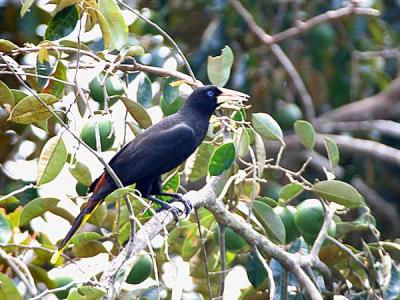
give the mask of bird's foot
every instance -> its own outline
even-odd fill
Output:
[[[172,198],[168,201],[169,203],[176,202],[180,202],[184,205],[185,209],[185,217],[186,217],[190,214],[193,209],[193,206],[191,202],[184,199],[183,200],[183,195],[180,193],[162,193],[159,195],[169,196]]]
[[[161,206],[159,209],[156,209],[156,212],[163,211],[161,210],[166,210],[171,211],[172,215],[173,213],[174,219],[177,223],[179,219],[179,215],[183,213],[180,209],[176,207],[171,205],[167,202],[161,200],[155,197],[151,196],[147,198]]]

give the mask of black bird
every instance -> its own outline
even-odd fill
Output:
[[[209,125],[209,119],[219,105],[224,102],[231,101],[247,101],[248,95],[235,91],[213,86],[204,86],[195,89],[178,112],[163,119],[143,132],[117,152],[109,164],[121,181],[124,186],[136,183],[136,188],[142,196],[161,205],[162,209],[172,209],[176,220],[178,211],[168,203],[158,199],[157,195],[171,196],[173,201],[179,201],[184,202],[187,215],[191,209],[190,205],[183,200],[179,194],[166,193],[161,191],[161,175],[177,167],[187,159],[197,148],[202,142],[206,135]],[[91,214],[107,195],[114,191],[117,187],[110,175],[105,170],[102,175],[92,183],[89,190],[92,194],[67,234],[58,247],[58,251],[53,256],[51,261],[55,262],[77,230],[85,223]]]

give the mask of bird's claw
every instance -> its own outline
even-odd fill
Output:
[[[171,199],[170,203],[173,202],[180,202],[184,205],[185,209],[185,216],[186,218],[190,214],[193,209],[193,206],[191,202],[187,200],[183,199],[183,195],[180,193],[176,193]]]
[[[163,211],[161,210],[166,210],[171,211],[171,212],[173,215],[175,221],[178,222],[179,218],[179,215],[183,213],[184,212],[180,209],[174,206],[173,206],[166,202],[162,202],[164,203],[158,203],[162,206],[160,208],[156,209],[156,212]]]

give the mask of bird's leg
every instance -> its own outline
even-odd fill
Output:
[[[150,195],[149,194],[146,198],[160,205],[161,206],[161,210],[171,210],[172,213],[176,222],[178,222],[179,218],[179,213],[181,213],[181,209],[180,211],[177,207],[172,206],[168,203],[159,199],[154,196]]]
[[[170,202],[175,202],[177,201],[183,203],[183,204],[185,208],[185,216],[188,216],[191,212],[193,208],[193,207],[190,201],[184,200],[181,193],[175,193],[159,192],[158,195],[171,197],[171,200],[167,201]]]

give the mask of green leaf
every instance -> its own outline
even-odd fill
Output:
[[[209,56],[208,58],[207,71],[208,77],[212,84],[219,86],[223,86],[227,83],[229,79],[234,57],[232,51],[230,47],[226,45],[222,50],[222,52],[220,56],[213,57]]]
[[[9,224],[6,218],[1,213],[0,216],[0,243],[7,243],[10,239],[12,235],[11,229]]]
[[[126,195],[130,194],[128,193],[133,193],[135,192],[135,188],[129,187],[124,187],[114,190],[113,192],[106,196],[105,200],[107,204],[109,204],[115,202],[119,199],[120,199]]]
[[[102,204],[98,206],[90,216],[87,222],[96,226],[101,227],[103,223],[107,216],[107,208],[105,204]]]
[[[74,29],[76,25],[79,18],[79,14],[77,9],[75,5],[71,5],[63,9],[56,14],[49,23],[47,28],[45,34],[44,38],[51,41],[57,40],[71,33]]]
[[[89,240],[80,243],[76,245],[72,248],[72,251],[75,257],[84,258],[91,257],[95,256],[100,253],[107,253],[107,251],[102,243],[96,240]]]
[[[185,240],[184,240],[182,248],[182,257],[184,261],[189,261],[198,250],[200,246],[200,240],[198,236],[198,230],[197,225],[193,224],[195,226],[190,226],[190,230],[187,231]]]
[[[3,273],[0,273],[0,299],[5,300],[23,300],[23,298],[16,287],[14,283],[8,276]]]
[[[11,204],[18,204],[20,202],[16,197],[12,196],[9,197],[1,200],[0,201],[0,206],[5,206]],[[0,199],[1,198],[5,195],[0,195]]]
[[[45,183],[49,182],[55,178],[59,174],[63,167],[66,161],[67,155],[67,151],[63,141],[60,136],[55,136],[49,139],[43,148],[41,153],[39,159],[37,174],[37,185],[41,185]]]
[[[294,123],[294,127],[296,134],[300,141],[307,149],[312,150],[314,149],[316,137],[315,131],[313,127],[309,122],[303,120],[299,120]]]
[[[262,225],[265,230],[267,234],[272,240],[277,242],[281,244],[285,244],[286,235],[285,230],[284,224],[280,218],[273,210],[270,206],[261,201],[255,200],[253,203],[253,210],[256,217]]]
[[[177,86],[171,86],[171,83],[175,82],[177,79],[173,77],[168,77],[168,78],[164,80],[162,89],[163,95],[164,100],[168,103],[170,104],[174,102],[178,97],[179,95],[179,87]]]
[[[127,47],[123,48],[126,49],[125,52],[125,56],[141,56],[145,54],[145,51],[143,47],[139,46],[128,46],[130,47],[125,48]],[[123,52],[122,50],[121,52]]]
[[[29,11],[30,8],[33,4],[35,0],[25,0],[23,3],[23,4],[21,8],[20,13],[20,14],[22,18],[28,10]]]
[[[258,171],[258,177],[261,178],[263,177],[264,168],[265,168],[266,153],[264,143],[261,137],[258,133],[256,133],[254,134],[255,140],[255,145],[257,161]]]
[[[42,104],[35,96],[29,96],[19,101],[13,109],[8,119],[16,123],[28,124],[49,119],[53,114],[44,106]],[[52,95],[48,94],[37,94],[48,106],[58,101],[58,98]]]
[[[29,270],[31,273],[36,283],[44,283],[47,287],[49,289],[53,289],[57,287],[57,286],[56,282],[49,277],[48,272],[47,270],[41,267],[31,263],[28,266]]]
[[[23,208],[20,217],[20,224],[21,226],[25,225],[34,218],[40,216],[54,207],[58,204],[59,200],[55,198],[35,198],[29,202]]]
[[[178,191],[180,183],[180,176],[179,172],[175,172],[163,185],[162,187],[162,191],[169,193],[175,193]]]
[[[252,116],[252,123],[256,132],[260,134],[263,137],[270,140],[276,140],[281,141],[282,144],[283,142],[283,134],[281,129],[278,123],[269,115],[265,113],[254,113]]]
[[[147,76],[145,75],[139,77],[139,83],[137,93],[137,102],[138,102],[146,108],[147,108],[151,107],[152,97],[152,88],[151,83]]]
[[[364,205],[364,200],[362,196],[355,188],[348,184],[344,182],[335,180],[327,180],[316,183],[313,187],[313,192],[319,196],[325,199],[325,200],[335,202],[344,206],[348,208],[353,208],[358,207]]]
[[[175,113],[181,108],[184,103],[184,100],[180,97],[177,98],[172,102],[171,103],[167,102],[163,96],[160,96],[160,106],[164,116],[168,116]]]
[[[295,183],[295,182],[286,185],[282,187],[279,194],[279,198],[287,202],[288,201],[289,201],[300,194],[303,190],[304,189],[302,185],[299,183]]]
[[[27,96],[29,95],[24,92],[17,89],[11,89],[11,91],[13,95],[15,102],[16,103],[20,102],[23,99],[27,97],[29,97]]]
[[[189,174],[189,181],[193,182],[198,180],[202,178],[207,175],[211,157],[213,153],[214,149],[213,145],[206,143],[202,143],[199,147],[193,159],[189,159],[186,163],[185,170],[186,174]]]
[[[99,300],[103,298],[106,293],[102,290],[96,287],[90,286],[82,286],[78,288],[71,291],[68,296],[67,300]]]
[[[42,61],[44,62],[40,62],[39,55],[38,56],[36,62],[36,73],[39,75],[45,76],[49,76],[51,74],[52,70],[52,66],[51,66],[49,61],[47,60]],[[44,78],[38,77],[37,79],[40,89],[43,89],[47,84],[49,80],[48,78]],[[42,48],[40,49],[44,49],[46,48]]]
[[[15,103],[15,100],[12,92],[4,82],[0,80],[0,106],[4,106],[6,104],[12,107]]]
[[[325,137],[324,140],[325,149],[326,149],[331,165],[332,169],[333,169],[338,165],[340,157],[339,150],[337,145],[331,138],[327,137]]]
[[[71,214],[68,210],[61,207],[56,206],[52,208],[48,211],[51,212],[53,214],[58,216],[68,221],[71,225],[73,224],[75,220],[75,216]]]
[[[77,161],[74,166],[69,167],[69,170],[73,177],[79,182],[85,185],[86,186],[90,186],[92,182],[92,177],[89,168],[84,164],[78,161]]]
[[[152,121],[149,115],[146,110],[141,104],[126,97],[121,97],[118,98],[120,98],[124,104],[128,112],[139,125],[141,128],[145,129],[151,126],[152,125]]]
[[[249,135],[245,129],[241,128],[239,128],[236,133],[235,136],[235,141],[236,149],[238,149],[238,156],[243,157],[245,157],[249,151],[250,144],[250,140]]]
[[[108,24],[106,19],[102,13],[100,11],[96,10],[95,12],[102,34],[104,46],[105,49],[111,48],[111,32],[109,24]]]
[[[99,10],[104,17],[107,23],[110,30],[110,47],[115,49],[119,49],[123,47],[127,43],[128,39],[128,28],[123,16],[119,7],[114,0],[99,0],[98,3]]]
[[[209,167],[209,172],[211,176],[217,176],[221,174],[228,169],[229,169],[235,160],[236,154],[235,148],[234,144],[232,142],[221,145],[217,148],[212,155]]]
[[[47,85],[43,91],[43,92],[54,95],[58,98],[62,98],[64,94],[65,87],[64,83],[53,80],[50,80],[48,85]],[[67,70],[65,65],[60,60],[57,65],[56,69],[52,75],[55,78],[62,80],[67,81]]]
[[[83,232],[77,234],[71,238],[70,243],[72,243],[75,245],[77,245],[87,241],[96,240],[97,240],[101,238],[103,236],[96,232]]]
[[[250,282],[253,286],[255,288],[257,288],[261,286],[261,284],[265,282],[268,277],[268,274],[263,264],[259,259],[257,255],[253,252],[251,252],[248,257],[247,259],[246,266],[246,270],[247,276]]]
[[[4,39],[0,39],[0,52],[10,52],[15,49],[19,47],[18,46],[10,41]]]

